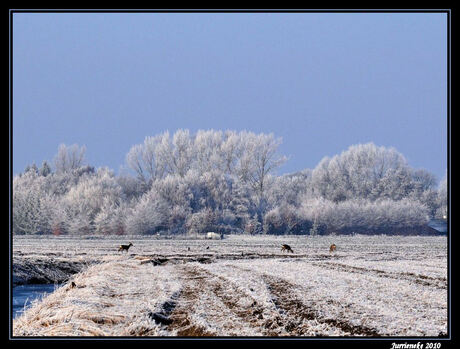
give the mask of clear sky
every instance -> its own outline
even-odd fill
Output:
[[[95,167],[106,166],[118,172],[131,146],[142,143],[145,137],[182,128],[195,132],[200,129],[243,130],[272,133],[284,140],[279,152],[291,158],[278,172],[287,173],[315,167],[324,156],[339,154],[353,144],[372,142],[379,146],[394,147],[406,157],[411,167],[427,169],[441,179],[447,168],[447,13],[158,13],[13,13],[13,175],[34,162],[39,166],[45,159],[51,163],[60,143],[85,145],[87,162]]]

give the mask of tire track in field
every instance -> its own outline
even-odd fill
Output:
[[[253,336],[295,336],[308,335],[308,320],[313,320],[315,326],[318,319],[303,317],[297,318],[298,314],[291,314],[287,317],[276,304],[268,307],[239,288],[237,284],[223,276],[214,274],[205,269],[198,266],[182,266],[180,271],[184,280],[183,288],[171,299],[165,302],[165,311],[156,314],[156,321],[167,326],[167,330],[180,336],[188,337],[225,336],[244,336],[249,334]],[[209,306],[209,313],[206,322],[217,330],[206,328],[201,321],[197,325],[194,315],[197,305],[206,294],[212,294],[211,299],[219,299],[204,306]]]
[[[274,336],[282,335],[285,336],[318,336],[318,326],[336,328],[341,336],[363,336],[376,337],[381,336],[375,329],[364,326],[354,325],[344,320],[325,318],[319,315],[318,310],[313,307],[305,303],[299,298],[295,296],[297,290],[305,288],[295,285],[282,278],[262,273],[257,273],[265,284],[278,314],[265,320],[262,325],[266,331],[265,335]],[[254,271],[249,269],[232,265],[230,267],[238,270],[244,273],[254,273]],[[327,304],[334,306],[342,306],[333,300],[328,300]]]
[[[175,295],[174,299],[169,300],[167,303],[172,304],[166,312],[163,312],[166,318],[159,320],[155,320],[167,326],[168,331],[175,332],[178,337],[213,337],[215,334],[207,330],[203,325],[195,324],[191,316],[194,310],[194,305],[198,303],[201,294],[204,288],[205,278],[202,274],[191,268],[187,268],[183,270],[184,284],[181,290]]]
[[[216,282],[211,285],[211,289],[215,296],[217,296],[227,308],[247,325],[256,328],[260,328],[261,322],[260,320],[264,319],[264,307],[259,304],[255,299],[240,291],[235,288],[232,288],[232,293],[228,292],[229,288],[223,286],[229,283],[229,280],[219,276],[217,277],[220,282]],[[240,301],[243,297],[251,299],[251,302],[245,306],[241,305]]]
[[[380,335],[375,329],[363,326],[354,325],[344,320],[326,318],[322,318],[314,308],[306,304],[301,300],[295,296],[295,288],[299,287],[283,279],[269,275],[263,274],[262,277],[270,292],[275,306],[287,314],[287,319],[295,319],[294,321],[288,320],[286,324],[282,324],[291,335],[303,335],[308,329],[301,326],[302,320],[306,320],[315,321],[320,324],[324,324],[338,328],[346,334],[343,336],[362,336],[375,337]],[[333,304],[333,301],[328,302]]]
[[[248,298],[247,294],[230,285],[230,281],[220,276],[212,274],[202,268],[195,266],[182,266],[180,270],[184,284],[180,292],[175,295],[175,299],[167,301],[167,311],[160,312],[155,315],[157,323],[167,324],[167,330],[184,337],[210,337],[220,335],[240,335],[246,332],[251,328],[253,333],[258,333],[262,336],[264,332],[260,331],[264,309],[256,300],[251,298],[249,302],[241,303],[241,299]],[[196,322],[193,315],[198,304],[206,294],[217,298],[220,302],[214,302],[209,304],[208,320],[215,320],[215,323],[209,324],[218,328],[217,333]],[[239,321],[224,318],[229,313]],[[223,309],[217,308],[223,306]]]
[[[409,281],[420,285],[425,286],[433,287],[439,289],[447,289],[447,282],[446,278],[441,278],[431,277],[423,275],[406,272],[398,273],[400,272],[390,272],[377,269],[372,269],[361,267],[352,266],[344,264],[338,263],[329,262],[327,263],[312,263],[312,265],[322,268],[325,268],[340,271],[352,273],[365,274],[380,277],[390,278],[392,279]]]

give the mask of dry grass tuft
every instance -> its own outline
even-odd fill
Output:
[[[159,273],[150,265],[140,265],[133,260],[125,259],[96,265],[75,276],[73,280],[77,285],[82,285],[86,287],[77,287],[69,289],[66,284],[40,301],[34,304],[13,322],[13,336],[109,336],[132,335],[157,335],[158,327],[146,314],[151,311],[155,311],[169,296],[168,290],[175,291],[174,280],[169,272]]]

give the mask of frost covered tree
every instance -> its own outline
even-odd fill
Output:
[[[68,172],[82,167],[85,159],[86,146],[81,146],[81,147],[76,144],[69,146],[62,144],[58,148],[58,152],[55,157],[54,160],[56,172]]]
[[[313,171],[311,182],[313,193],[336,202],[357,198],[367,198],[373,200],[380,198],[389,198],[398,200],[408,195],[411,190],[411,171],[404,156],[392,148],[378,147],[372,143],[351,146],[349,149],[331,158],[325,157]]]
[[[30,170],[20,176],[13,177],[13,205],[12,209],[13,213],[13,232],[19,234],[42,234],[51,232],[51,222],[53,215],[53,197],[46,192],[44,183],[46,178],[38,175],[34,170]]]
[[[60,233],[65,232],[66,213],[64,209],[63,197],[83,179],[94,173],[94,168],[87,166],[71,168],[65,165],[58,171],[53,173],[45,160],[42,167],[36,170],[33,166],[25,174],[13,177],[13,233]],[[59,154],[65,154],[64,147],[61,147]],[[78,163],[72,160],[72,164]],[[64,159],[64,155],[59,158]]]
[[[60,145],[55,160],[56,172],[44,161],[40,169],[32,165],[22,174],[15,176],[13,183],[13,233],[96,234],[149,234],[164,231],[174,234],[203,233],[208,230],[223,233],[307,234],[313,232],[321,234],[335,230],[346,232],[355,230],[381,232],[404,228],[409,225],[423,225],[428,217],[441,217],[447,213],[447,179],[443,180],[437,189],[435,177],[427,171],[410,169],[403,155],[392,148],[378,147],[372,143],[355,145],[338,155],[324,158],[314,169],[278,176],[276,171],[287,159],[277,152],[282,140],[271,134],[231,131],[199,130],[194,136],[187,130],[179,130],[171,135],[167,132],[146,137],[142,143],[132,147],[126,155],[126,163],[136,175],[117,175],[105,168],[96,169],[84,163],[85,147]]]
[[[428,221],[428,210],[426,206],[418,202],[407,199],[397,201],[386,199],[374,201],[363,199],[358,199],[336,202],[320,198],[304,202],[300,210],[300,214],[303,218],[317,223],[323,226],[323,230],[330,232],[335,231],[345,233],[357,232],[362,233],[387,233],[399,228],[402,232],[407,228],[420,227],[426,225]]]
[[[139,144],[132,147],[126,155],[126,162],[130,168],[134,171],[141,180],[151,182],[157,179],[160,179],[172,174],[177,174],[182,177],[185,176],[186,172],[191,168],[194,154],[193,141],[188,130],[176,130],[171,140],[168,132],[159,135],[146,137],[143,144]]]
[[[134,145],[129,151],[126,156],[126,161],[129,167],[135,171],[137,175],[140,180],[145,181],[146,179],[146,172],[147,172],[145,168],[146,166],[143,162],[143,154],[144,150],[142,145]]]
[[[65,172],[54,172],[49,175],[45,177],[44,185],[49,193],[56,195],[61,196],[68,192],[71,188],[77,185],[79,181],[92,175],[96,172],[93,166],[84,166]]]
[[[221,148],[223,144],[223,135],[221,131],[207,130],[199,130],[194,139],[194,158],[195,156],[194,166],[198,172],[204,173],[205,172],[219,170],[223,172],[225,165]]]
[[[42,165],[38,171],[38,172],[40,175],[45,177],[52,173],[51,167],[50,166],[46,160],[44,161],[43,161]]]
[[[436,214],[436,218],[445,219],[447,219],[448,209],[448,196],[447,191],[448,193],[447,172],[446,174],[441,181],[439,185],[437,194],[438,208]]]
[[[250,184],[255,194],[257,199],[259,222],[262,222],[262,217],[267,207],[265,195],[267,178],[273,173],[286,161],[286,157],[278,154],[278,148],[281,143],[281,138],[275,138],[273,134],[256,134],[249,132],[241,132],[241,139],[243,148],[237,169],[237,174],[240,180]]]
[[[222,212],[231,200],[228,197],[232,191],[230,187],[236,182],[240,182],[248,186],[252,202],[256,202],[255,206],[260,222],[265,211],[269,205],[266,196],[267,182],[271,180],[277,168],[286,161],[285,157],[278,154],[278,148],[281,142],[281,138],[275,138],[273,134],[256,134],[252,132],[243,131],[238,133],[234,131],[199,130],[194,136],[187,130],[178,130],[173,135],[171,140],[167,132],[158,136],[146,137],[143,144],[136,145],[131,148],[126,157],[127,164],[137,175],[140,180],[149,183],[149,187],[156,187],[164,198],[164,189],[168,187],[168,182],[174,181],[179,187],[185,184],[193,197],[190,207],[193,212],[208,208]],[[169,195],[174,191],[170,190]]]
[[[112,172],[105,168],[100,168],[94,175],[87,177],[82,180],[75,186],[70,189],[65,195],[62,202],[64,206],[66,214],[65,229],[72,234],[90,234],[96,232],[95,219],[100,212],[104,204],[111,203],[116,204],[123,200],[121,187],[118,184]]]
[[[279,176],[271,176],[271,182],[267,188],[267,192],[266,197],[269,204],[269,209],[285,204],[293,206],[299,206],[302,200],[308,192],[311,174],[311,170],[307,169],[296,173]]]
[[[273,134],[257,134],[245,131],[238,133],[231,131],[199,130],[195,135],[191,135],[189,131],[180,129],[174,133],[171,140],[168,132],[152,137],[146,137],[143,144],[136,145],[131,148],[126,157],[126,161],[129,167],[134,170],[139,177],[154,179],[164,178],[167,174],[176,174],[183,178],[190,169],[194,169],[201,173],[218,170],[229,175],[235,174],[245,181],[252,181],[257,188],[263,187],[265,176],[272,172],[285,161],[285,157],[278,155],[277,149],[282,139],[275,139]]]
[[[38,169],[35,163],[30,164],[32,165],[27,165],[24,171],[24,173],[26,173],[30,171],[37,173],[38,173]]]
[[[229,210],[232,214],[232,219],[233,225],[240,232],[244,231],[244,228],[248,222],[251,216],[251,212],[255,212],[255,205],[251,199],[249,188],[243,183],[235,181],[232,185],[231,195],[231,199],[228,204],[228,208],[224,209],[223,214],[225,220],[225,217],[230,218],[229,213],[225,210]]]
[[[131,176],[124,175],[120,175],[115,178],[119,186],[120,185],[123,195],[128,202],[141,196],[146,193],[149,189],[145,182]]]
[[[423,169],[417,169],[412,171],[411,185],[411,189],[410,193],[406,197],[419,202],[423,204],[428,208],[430,217],[434,218],[439,207],[438,196],[438,192],[436,186],[436,177],[429,172]]]
[[[126,229],[129,234],[142,234],[140,235],[148,234],[152,234],[163,230],[167,230],[167,226],[169,210],[166,204],[156,192],[150,191],[141,198],[131,211],[126,220]]]
[[[113,200],[109,197],[104,197],[102,204],[99,211],[95,216],[94,221],[94,229],[96,234],[101,234],[108,235],[113,234],[120,235],[126,233],[126,219],[128,212],[128,205],[123,201]]]
[[[277,168],[287,160],[286,156],[281,156],[277,153],[279,145],[281,144],[281,138],[275,139],[273,134],[266,135],[262,134],[253,137],[254,141],[249,144],[249,149],[253,156],[253,172],[250,177],[250,180],[257,190],[258,194],[262,197],[265,189],[265,181],[268,175],[272,174]]]
[[[241,136],[235,131],[229,130],[224,133],[222,143],[220,148],[221,154],[222,168],[223,172],[229,175],[235,175],[236,171],[237,164],[242,155]]]
[[[171,165],[173,174],[177,174],[181,177],[184,177],[185,175],[191,167],[194,154],[193,143],[189,130],[180,129],[174,133],[172,141],[173,146],[172,155],[172,163]]]
[[[274,234],[279,235],[288,234],[307,234],[310,230],[312,226],[312,222],[303,218],[299,215],[299,211],[297,207],[287,204],[283,204],[276,207],[267,212],[264,216],[263,229],[266,234]]]
[[[245,226],[244,230],[245,232],[250,234],[253,235],[262,233],[263,231],[262,223],[260,223],[259,219],[256,213],[254,216],[248,220]]]
[[[216,212],[209,208],[205,208],[188,216],[186,223],[186,227],[189,234],[200,234],[216,230],[217,221]]]
[[[131,169],[137,174],[138,178],[144,181],[152,181],[156,179],[162,178],[171,173],[171,163],[173,154],[171,140],[170,142],[169,132],[166,132],[159,135],[146,137],[143,144],[139,144],[132,147],[126,155],[126,162]]]

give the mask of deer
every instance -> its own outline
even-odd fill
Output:
[[[125,251],[128,252],[129,249],[132,245],[133,247],[133,245],[130,241],[128,245],[120,245],[118,249],[118,252],[123,251],[121,252]]]
[[[288,245],[287,244],[283,244],[281,248],[282,253],[284,251],[285,251],[293,253],[293,252],[292,248]]]
[[[333,243],[330,247],[329,252],[332,253],[335,251],[336,251],[336,245],[334,244]]]

